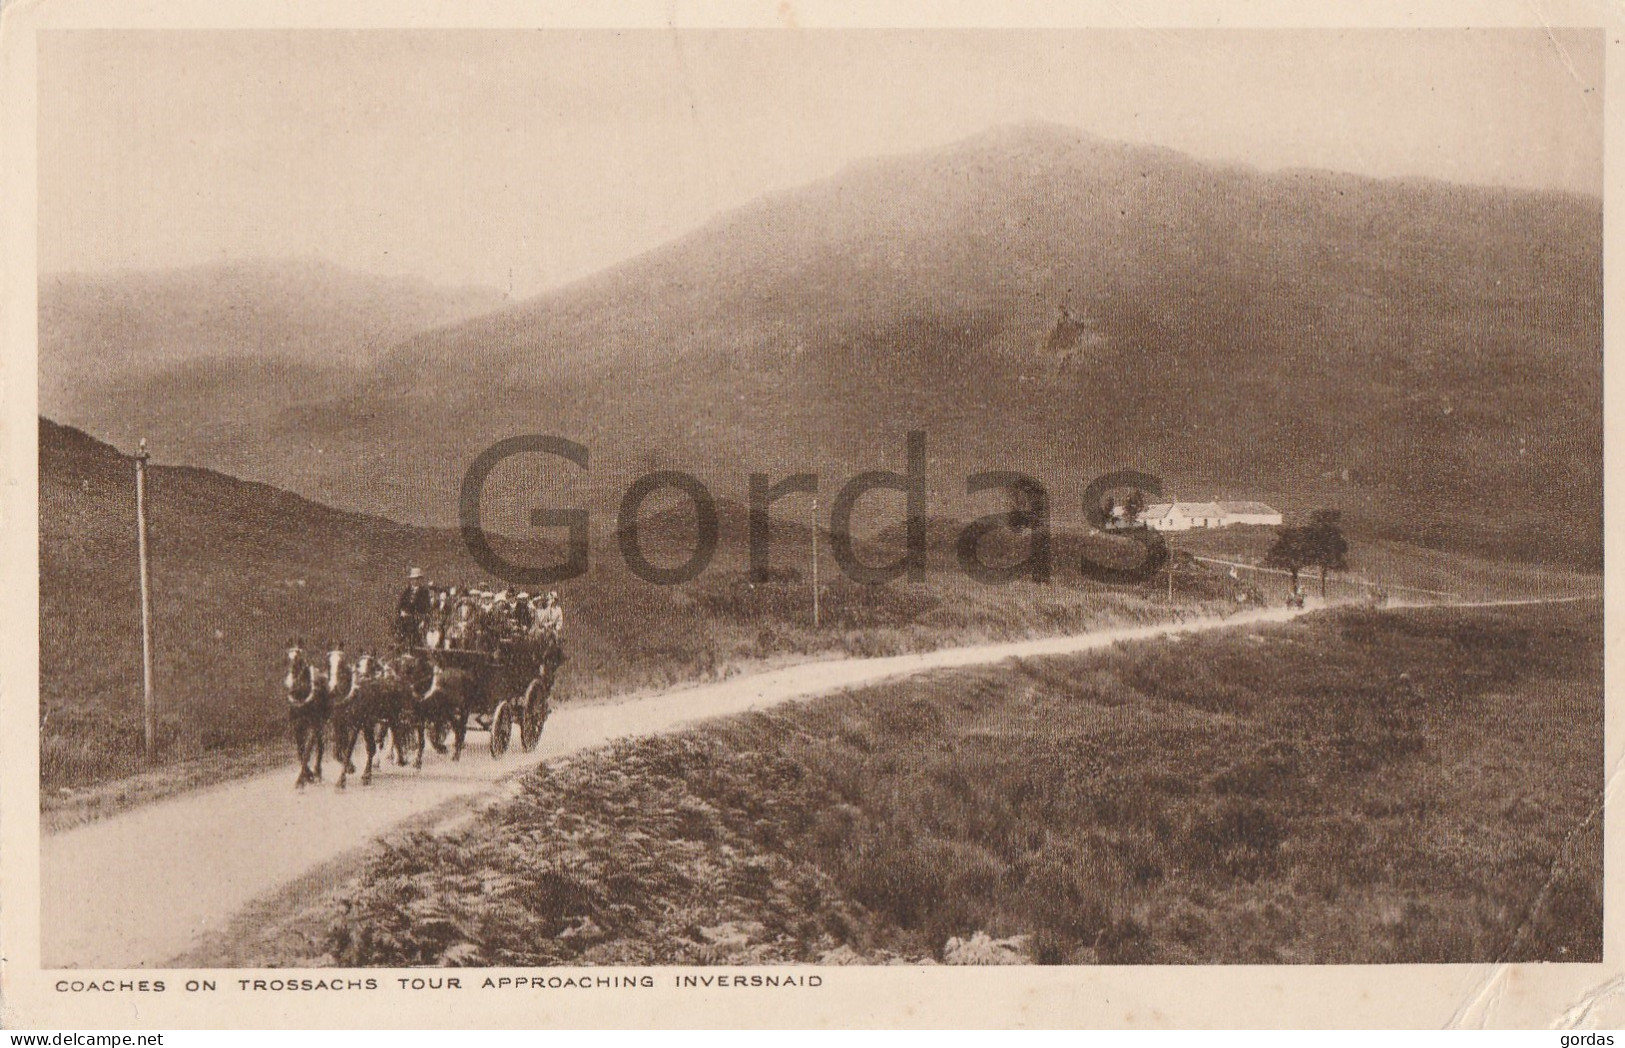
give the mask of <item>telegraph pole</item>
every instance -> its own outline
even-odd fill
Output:
[[[820,628],[819,560],[818,525],[819,520],[818,511],[818,501],[815,495],[811,502],[812,562],[813,616],[815,629]]]
[[[144,746],[147,760],[156,760],[157,736],[157,715],[153,684],[149,565],[145,495],[146,483],[146,470],[149,457],[146,440],[142,438],[136,458],[136,507],[138,531],[138,557],[142,622],[143,710]]]

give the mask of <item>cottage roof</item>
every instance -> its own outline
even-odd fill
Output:
[[[1201,518],[1217,518],[1224,515],[1217,503],[1176,502],[1167,504],[1156,504],[1148,506],[1140,515],[1140,520],[1169,518],[1177,516]]]
[[[1222,502],[1218,503],[1219,508],[1227,515],[1266,515],[1277,514],[1279,511],[1264,503],[1251,501],[1243,501],[1239,502]]]

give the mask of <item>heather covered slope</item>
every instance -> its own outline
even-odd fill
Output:
[[[413,521],[452,522],[461,472],[493,440],[521,432],[557,432],[590,446],[601,511],[633,475],[653,467],[686,469],[742,492],[745,471],[817,469],[829,480],[897,463],[904,431],[922,427],[932,436],[933,498],[950,513],[968,473],[991,466],[1027,469],[1051,484],[1068,513],[1086,482],[1104,469],[1136,467],[1160,473],[1181,497],[1264,496],[1295,510],[1337,504],[1367,527],[1434,546],[1595,568],[1601,553],[1601,204],[1592,198],[1305,171],[1268,172],[1201,162],[1168,150],[1109,142],[1058,126],[1023,124],[925,153],[879,159],[722,215],[684,238],[573,285],[464,322],[423,331],[430,314],[404,315],[395,347],[348,354],[356,372],[300,349],[298,366],[261,352],[159,366],[165,397],[140,382],[85,417],[93,432],[127,440],[139,425],[174,457],[278,485],[327,503]],[[94,325],[63,324],[43,295],[47,389],[62,360],[87,360],[119,325],[120,307]],[[322,321],[289,317],[299,332]]]
[[[324,506],[274,488],[197,468],[154,465],[149,471],[156,688],[161,702],[161,743],[168,757],[194,755],[280,737],[288,726],[279,684],[285,643],[300,635],[314,647],[340,640],[353,652],[385,649],[391,612],[407,565],[422,566],[434,580],[467,584],[487,580],[454,531],[419,528]],[[761,660],[803,658],[823,653],[890,654],[986,639],[1049,635],[1114,623],[1157,620],[1171,615],[1158,586],[1106,586],[1063,572],[1055,585],[986,586],[968,582],[940,549],[927,582],[886,587],[862,587],[825,568],[821,629],[812,628],[805,531],[783,522],[774,530],[774,580],[753,585],[745,576],[744,508],[723,503],[723,543],[713,566],[692,583],[665,588],[631,576],[609,537],[596,536],[590,574],[559,586],[567,609],[571,656],[560,685],[565,700],[720,678]],[[49,715],[40,743],[44,783],[77,787],[141,768],[140,627],[132,460],[79,431],[40,419],[40,498],[41,700]],[[666,563],[686,557],[692,529],[652,502],[641,532],[650,558]],[[1218,577],[1182,588],[1178,608],[1226,606],[1232,584]],[[528,563],[559,563],[556,548],[511,546]]]
[[[358,646],[377,637],[405,565],[422,562],[431,571],[454,571],[460,552],[454,536],[328,509],[282,491],[199,469],[154,466],[149,472],[156,685],[163,704],[162,734],[168,753],[198,752],[264,737],[284,726],[277,684],[281,651],[289,638],[301,635],[314,645],[341,639]],[[119,773],[138,761],[141,736],[140,624],[132,460],[80,432],[40,420],[40,617],[41,701],[50,715],[41,741],[46,782],[81,782]]]
[[[519,432],[559,432],[593,449],[592,480],[606,509],[630,476],[652,467],[687,469],[741,491],[747,470],[819,469],[830,487],[859,469],[897,467],[906,429],[930,434],[933,500],[951,516],[966,474],[989,466],[1026,469],[1050,483],[1064,512],[1093,475],[1128,466],[1159,472],[1182,498],[1220,492],[1275,500],[1291,511],[1336,504],[1364,526],[1432,545],[1595,568],[1601,549],[1601,207],[1593,198],[1303,171],[1258,172],[1041,125],[1003,128],[938,151],[880,159],[725,214],[680,240],[579,283],[487,316],[410,338],[385,356],[368,384],[333,398],[330,409],[274,419],[255,474],[339,505],[364,501],[403,519],[450,520],[461,471],[493,439]],[[392,468],[341,482],[333,464],[383,455]]]

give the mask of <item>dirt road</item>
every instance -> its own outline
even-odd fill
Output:
[[[387,765],[368,788],[355,779],[345,793],[326,785],[295,792],[293,765],[162,802],[41,839],[42,889],[42,961],[45,967],[113,968],[163,966],[206,935],[217,934],[236,911],[298,877],[445,803],[490,791],[497,781],[542,761],[623,738],[671,731],[694,722],[825,694],[890,678],[1017,657],[1072,653],[1135,640],[1245,624],[1285,621],[1302,612],[1272,609],[1219,619],[1200,619],[1177,624],[1103,630],[1068,637],[964,647],[896,657],[813,662],[622,702],[562,708],[553,714],[536,753],[524,756],[515,745],[501,761],[492,760],[479,733],[459,764],[430,753],[421,774]]]

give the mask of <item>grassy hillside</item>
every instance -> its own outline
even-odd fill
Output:
[[[272,488],[200,469],[153,466],[148,474],[157,680],[165,755],[181,758],[281,736],[287,724],[279,683],[287,638],[382,649],[406,566],[420,565],[436,580],[469,583],[485,579],[454,532],[405,526],[377,517],[341,512]],[[1167,607],[1159,587],[1101,585],[1061,571],[1055,585],[983,586],[966,582],[939,549],[927,582],[875,588],[849,583],[825,560],[821,630],[811,626],[807,530],[782,522],[774,533],[774,581],[751,584],[745,574],[745,513],[737,504],[722,503],[723,543],[711,570],[679,588],[648,585],[627,573],[612,536],[596,535],[591,574],[560,587],[567,607],[571,658],[561,682],[561,698],[582,698],[728,675],[749,663],[824,653],[887,654],[957,642],[1060,633],[1108,622],[1154,620],[1191,607],[1230,608],[1233,585],[1218,577],[1181,585],[1178,610]],[[73,787],[126,775],[141,767],[140,629],[132,461],[83,432],[40,420],[41,697],[49,716],[41,742],[43,782],[50,788]],[[690,522],[651,501],[642,532],[650,558],[680,561],[689,541]],[[519,546],[519,555],[543,563],[561,559],[545,548]]]
[[[1361,533],[1349,557],[1349,571],[1329,576],[1328,595],[1333,598],[1354,597],[1369,592],[1368,582],[1387,584],[1392,599],[1424,602],[1442,597],[1469,601],[1542,598],[1601,594],[1601,575],[1470,557]],[[1228,528],[1195,530],[1169,535],[1171,548],[1194,555],[1242,564],[1263,565],[1276,539],[1276,528],[1262,526],[1237,526]],[[1282,599],[1290,583],[1285,576],[1246,572],[1241,576],[1257,585],[1266,597]],[[1318,575],[1307,571],[1305,585],[1313,592],[1318,592]]]
[[[357,388],[334,393],[322,411],[290,410],[225,428],[186,453],[207,456],[252,441],[258,457],[241,469],[334,505],[375,508],[399,519],[450,521],[461,471],[494,438],[543,429],[588,444],[599,508],[610,509],[629,476],[652,467],[688,469],[739,493],[747,470],[819,469],[828,493],[856,470],[897,466],[906,429],[928,431],[935,511],[958,517],[965,474],[993,466],[1028,470],[1052,485],[1057,507],[1075,515],[1081,488],[1101,470],[1134,467],[1159,472],[1182,497],[1272,497],[1290,511],[1336,504],[1365,529],[1435,547],[1595,569],[1601,554],[1601,207],[1597,199],[1308,171],[1261,172],[1040,125],[1000,129],[947,148],[861,164],[827,181],[761,200],[600,275],[485,317],[408,338]]]
[[[1600,960],[1602,941],[1602,624],[1600,603],[1484,610],[1338,611],[1259,631],[1241,629],[882,685],[659,738],[631,741],[529,774],[517,795],[460,828],[390,841],[359,876],[277,926],[263,924],[209,963],[383,965],[451,964],[882,963],[898,959],[969,963],[1370,963]]]
[[[388,277],[351,271],[312,258],[224,262],[169,270],[47,274],[41,278],[40,301],[42,384],[51,389],[53,376],[81,374],[103,366],[171,365],[194,359],[228,355],[355,365],[368,363],[396,343],[429,328],[455,323],[505,306],[506,296],[492,288],[444,288],[417,278]]]
[[[318,507],[287,493],[197,469],[158,466],[149,475],[157,688],[163,704],[163,736],[170,753],[200,752],[280,731],[285,715],[277,706],[280,651],[290,636],[360,642],[379,633],[405,564],[420,563],[436,573],[456,570],[459,554],[454,537]],[[140,765],[140,628],[132,462],[79,431],[40,421],[41,701],[50,713],[40,752],[45,783],[74,784],[119,774]]]
[[[266,430],[277,412],[308,401],[326,402],[363,383],[363,373],[393,344],[428,329],[453,323],[505,306],[506,297],[491,288],[443,288],[422,280],[356,273],[312,259],[218,263],[171,270],[48,274],[39,285],[39,384],[41,413],[125,446],[144,436],[155,439],[173,459],[230,470],[253,458],[251,435]]]

